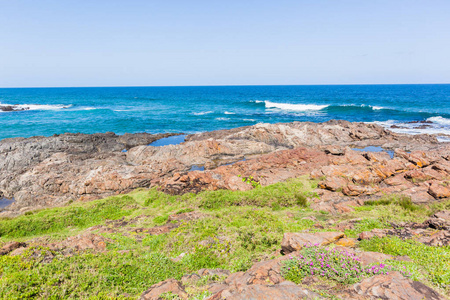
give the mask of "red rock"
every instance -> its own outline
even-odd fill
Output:
[[[319,295],[313,292],[307,290],[291,282],[284,282],[276,285],[262,285],[258,284],[239,287],[232,287],[223,290],[206,299],[209,300],[220,300],[224,299],[231,300],[247,300],[251,299],[266,300],[287,300],[310,299],[320,299]]]
[[[374,229],[370,231],[367,231],[360,233],[359,237],[361,240],[365,240],[370,239],[374,237],[378,237],[381,238],[385,236],[386,236],[386,230],[382,229]]]
[[[350,184],[345,187],[344,187],[342,191],[345,195],[352,196],[357,196],[362,194],[369,195],[375,194],[379,189],[377,187],[367,186],[363,186],[352,184]]]
[[[450,187],[449,185],[445,185],[441,183],[437,182],[433,182],[430,186],[428,192],[431,195],[436,198],[449,198],[450,196]]]
[[[422,283],[406,278],[398,272],[389,272],[389,275],[378,275],[365,279],[360,283],[355,284],[351,289],[358,295],[372,299],[381,299],[404,300],[421,300],[425,299],[430,300],[444,300],[445,298],[435,291]]]
[[[161,295],[165,293],[171,293],[177,296],[182,299],[188,299],[188,295],[185,290],[182,284],[178,281],[174,279],[169,279],[151,286],[148,290],[143,293],[140,298],[142,300],[159,300]]]
[[[364,266],[371,265],[369,264],[379,263],[389,259],[392,259],[393,257],[394,256],[383,254],[384,253],[372,252],[363,252],[357,256],[361,259],[361,264]]]
[[[300,250],[306,245],[319,245],[323,246],[334,242],[346,236],[341,232],[318,232],[316,233],[285,233],[282,240],[281,245],[282,250],[284,254],[288,254],[292,252]]]
[[[318,185],[322,188],[327,189],[332,191],[341,190],[348,184],[348,180],[346,178],[337,176],[326,177],[325,181],[323,181]]]
[[[24,247],[26,247],[26,244],[21,242],[11,242],[5,245],[1,248],[0,249],[0,255],[5,255],[11,252],[16,249]]]

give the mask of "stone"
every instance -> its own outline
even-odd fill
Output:
[[[5,255],[19,248],[21,248],[26,247],[26,243],[20,242],[12,242],[8,243],[0,248],[0,255]]]
[[[258,284],[239,287],[232,287],[223,290],[206,299],[209,300],[220,300],[224,299],[231,300],[247,300],[251,299],[266,300],[287,300],[310,299],[322,299],[319,295],[301,287],[291,282],[283,282],[283,283],[272,285],[264,285]]]
[[[356,246],[356,239],[350,238],[341,238],[334,243],[338,246],[346,247],[351,248],[352,248]]]
[[[387,235],[387,231],[383,229],[373,229],[373,230],[360,233],[359,238],[361,240],[366,240],[371,239],[374,237],[382,238],[383,237]]]
[[[185,290],[183,285],[178,281],[174,279],[168,279],[152,286],[141,295],[140,300],[159,300],[161,295],[167,293],[171,293],[177,296],[182,299],[188,299],[188,295]]]
[[[363,252],[357,256],[360,258],[361,262],[362,265],[365,266],[376,263],[384,262],[386,260],[394,258],[392,257],[394,256],[383,254],[384,253],[372,252]]]
[[[449,185],[445,185],[439,182],[433,182],[430,186],[428,192],[431,195],[435,198],[439,199],[442,198],[450,198],[450,187]]]
[[[434,300],[444,300],[445,298],[435,291],[422,283],[406,278],[398,272],[389,272],[389,275],[378,275],[365,279],[361,282],[356,284],[351,288],[356,295],[360,295],[372,299],[381,299],[404,300],[421,300],[425,299]]]
[[[344,233],[340,232],[319,232],[315,233],[285,233],[282,240],[281,245],[282,250],[284,254],[288,254],[292,252],[300,250],[306,245],[318,245],[322,246],[327,245],[345,237]]]

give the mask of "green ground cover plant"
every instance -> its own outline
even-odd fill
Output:
[[[366,205],[367,210],[360,209],[340,215],[335,215],[322,211],[314,211],[308,207],[308,200],[317,196],[312,192],[318,184],[304,177],[273,185],[255,188],[248,191],[208,191],[197,194],[169,195],[154,189],[140,189],[126,195],[116,196],[90,202],[76,202],[64,207],[46,209],[11,219],[0,219],[0,246],[9,241],[30,241],[57,242],[80,233],[92,226],[100,225],[112,230],[104,232],[88,231],[108,238],[105,252],[79,251],[68,257],[59,252],[40,247],[33,248],[20,255],[12,256],[0,256],[0,299],[22,299],[26,298],[49,299],[79,298],[84,299],[135,299],[153,284],[169,278],[179,279],[185,274],[196,272],[202,268],[223,268],[232,272],[245,271],[256,262],[273,258],[280,245],[284,233],[306,231],[310,232],[335,230],[333,224],[353,219],[358,219],[353,229],[346,231],[347,235],[356,237],[360,232],[377,228],[389,228],[390,222],[403,221],[422,221],[436,211],[450,208],[450,201],[439,203],[413,210],[393,202],[383,205]],[[448,276],[444,265],[449,263],[448,248],[437,249],[399,240],[381,242],[375,240],[359,243],[363,249],[388,253],[404,253],[412,258],[412,262],[389,262],[393,267],[409,269],[413,278],[444,288],[448,285]],[[139,234],[130,229],[170,225],[175,222],[178,227],[160,235]],[[169,216],[190,212],[198,214],[198,219],[186,221],[171,221]],[[192,299],[203,299],[208,295],[202,287],[193,286],[191,291]],[[338,284],[351,281],[357,277],[342,274],[337,278],[325,278]],[[120,220],[129,230],[111,225],[111,220]],[[301,277],[289,279],[298,282]],[[406,249],[396,249],[393,244]]]

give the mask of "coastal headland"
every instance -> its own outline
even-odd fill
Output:
[[[332,120],[324,123],[300,122],[256,125],[189,135],[174,139],[179,134],[64,134],[47,137],[13,138],[0,140],[0,200],[0,248],[0,295],[7,298],[26,291],[38,298],[45,298],[56,289],[47,286],[52,279],[66,289],[66,294],[59,294],[62,298],[71,296],[85,298],[92,292],[104,297],[154,299],[295,299],[337,298],[348,299],[448,299],[450,288],[450,272],[447,267],[450,260],[450,143],[441,143],[432,135],[410,135],[394,133],[376,124]],[[103,283],[93,283],[91,288],[81,289],[63,272],[57,281],[53,275],[54,268],[70,268],[78,259],[89,260],[85,268],[98,259],[97,272],[103,268],[121,268],[125,256],[133,272],[123,269],[113,280],[112,274],[96,273],[97,280],[110,278]],[[311,258],[331,256],[345,264],[349,256],[359,273],[352,273],[343,266],[332,276]],[[27,274],[43,274],[34,286],[17,284]],[[33,261],[39,265],[7,270],[5,265]],[[297,257],[310,257],[314,268],[309,269],[297,262]],[[148,278],[125,280],[131,274]],[[135,269],[147,263],[146,271]],[[151,146],[156,141],[163,141],[161,146]],[[386,263],[392,271],[383,270]],[[1,207],[6,198],[9,205]],[[17,288],[5,287],[15,283]]]

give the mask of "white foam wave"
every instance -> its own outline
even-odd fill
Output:
[[[329,106],[330,105],[325,105],[305,104],[298,104],[280,103],[276,103],[268,101],[264,101],[267,108],[275,108],[283,110],[294,111],[304,111],[315,110],[313,111],[321,110]]]
[[[444,118],[440,116],[436,116],[438,117],[432,117],[427,119],[427,121],[430,121],[437,124],[444,125],[450,125],[450,119]]]
[[[370,107],[374,110],[379,110],[386,109],[384,107],[376,106],[372,106]]]
[[[442,117],[433,117],[426,120],[433,123],[417,122],[403,122],[391,120],[386,121],[366,122],[369,123],[374,123],[386,128],[391,131],[398,133],[415,135],[420,134],[428,134],[435,135],[439,142],[450,142],[450,120]]]
[[[13,110],[21,111],[28,110],[55,110],[66,109],[72,107],[72,105],[64,105],[60,104],[54,105],[48,105],[28,104],[19,104],[15,105],[9,104],[0,103],[1,106],[9,106],[13,107]]]
[[[213,113],[213,111],[207,111],[205,112],[201,112],[191,113],[194,115],[204,115]]]
[[[257,121],[254,119],[243,119],[243,121],[253,122]]]
[[[227,121],[225,120],[229,120],[231,119],[227,118],[219,117],[221,118],[217,118],[214,120]]]
[[[237,113],[225,111],[224,114],[229,115],[233,115]]]
[[[255,103],[263,103],[266,101],[262,100],[250,100],[250,102]]]

